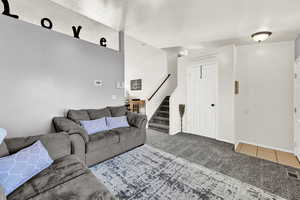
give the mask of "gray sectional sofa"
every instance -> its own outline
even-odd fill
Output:
[[[87,166],[91,166],[122,153],[144,144],[146,139],[146,131],[147,117],[144,115],[128,112],[125,106],[119,107],[108,107],[101,109],[70,110],[67,114],[67,117],[55,117],[52,121],[57,132],[61,132],[66,133],[73,137],[72,143],[73,149],[73,153],[79,157]],[[84,128],[80,125],[80,121],[93,120],[105,117],[116,117],[123,116],[126,115],[130,127],[113,129],[108,131],[100,132],[92,135],[88,135]]]
[[[8,196],[7,200],[83,200],[111,200],[116,199],[106,188],[92,173],[86,166],[85,164],[80,161],[76,155],[71,155],[77,147],[74,150],[74,146],[79,144],[75,142],[82,137],[78,135],[73,135],[69,136],[68,134],[54,133],[56,134],[50,134],[30,137],[6,139],[0,146],[0,157],[8,156],[8,155],[13,154],[22,149],[31,145],[35,142],[39,140],[42,142],[54,162],[51,166],[47,168],[24,184]],[[6,200],[4,193],[0,190],[0,200]]]

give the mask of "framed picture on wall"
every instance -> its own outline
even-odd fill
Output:
[[[137,79],[135,80],[131,80],[131,90],[138,91],[138,90],[142,90],[142,79]]]

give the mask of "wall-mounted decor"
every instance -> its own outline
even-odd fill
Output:
[[[82,26],[77,26],[79,27],[72,26],[73,34],[74,34],[74,38],[76,38],[80,39],[80,36],[79,35],[82,28]]]
[[[19,16],[14,14],[11,14],[10,11],[10,5],[8,0],[1,0],[3,5],[3,10],[2,14],[16,19],[19,19]],[[53,28],[53,24],[51,20],[50,19],[45,17],[41,19],[41,26],[50,30]],[[73,26],[72,25],[72,29],[74,38],[80,39],[80,37],[79,35],[82,28],[82,26],[77,26],[79,27]],[[100,46],[105,47],[107,47],[107,39],[105,37],[101,37],[99,42]]]
[[[131,90],[135,91],[142,90],[142,79],[138,79],[134,80],[131,80]]]

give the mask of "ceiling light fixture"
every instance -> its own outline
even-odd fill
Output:
[[[272,34],[272,32],[268,31],[261,31],[263,32],[258,32],[251,35],[252,39],[257,42],[262,42],[268,39]]]

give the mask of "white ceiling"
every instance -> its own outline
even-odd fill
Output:
[[[198,48],[215,46],[233,43],[242,44],[252,42],[249,37],[252,33],[262,30],[270,30],[274,33],[270,41],[292,40],[300,31],[300,0],[195,0],[87,0],[51,0],[61,5],[113,28],[117,30],[125,30],[126,34],[152,45],[162,48],[166,47],[181,46],[189,48]]]

